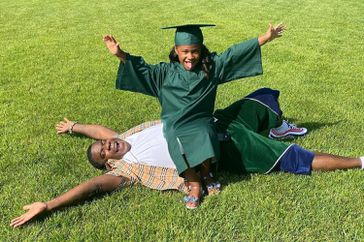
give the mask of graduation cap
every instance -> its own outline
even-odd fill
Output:
[[[186,24],[184,25],[171,26],[165,27],[160,28],[163,29],[176,29],[175,36],[175,45],[183,45],[202,44],[203,42],[203,36],[202,32],[200,28],[203,27],[208,27],[217,26],[213,24]]]

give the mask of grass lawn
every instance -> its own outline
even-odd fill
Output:
[[[363,27],[364,0],[352,0],[251,1],[243,0],[163,1],[159,0],[78,1],[4,0],[0,2],[0,200],[0,241],[175,241],[341,241],[364,240],[364,174],[361,170],[340,171],[328,173],[315,172],[310,176],[297,176],[281,173],[240,177],[227,174],[219,175],[224,187],[221,195],[206,198],[200,208],[189,212],[182,204],[182,193],[152,191],[143,187],[130,188],[43,216],[20,229],[9,228],[10,220],[22,213],[22,205],[36,201],[45,201],[100,173],[92,168],[86,160],[85,151],[91,141],[85,138],[56,135],[54,125],[64,117],[86,123],[99,123],[121,131],[148,120],[158,119],[160,110],[157,100],[138,94],[115,90],[115,79],[118,61],[108,53],[101,40],[103,34],[111,33],[120,41],[122,48],[131,53],[144,56],[149,63],[165,62],[173,42],[173,31],[159,30],[159,27],[182,23],[216,23],[217,27],[204,29],[205,43],[211,49],[219,53],[232,44],[263,34],[269,22],[283,22],[289,27],[284,37],[262,47],[264,75],[219,86],[216,108],[224,107],[259,87],[265,86],[281,90],[281,104],[286,118],[310,129],[310,135],[294,140],[305,148],[348,156],[364,155],[364,91],[363,87],[364,65]]]

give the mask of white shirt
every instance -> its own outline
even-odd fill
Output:
[[[163,135],[163,124],[157,124],[132,135],[124,139],[132,146],[131,147],[130,151],[126,153],[122,159],[129,163],[139,163],[147,165],[171,168],[176,168],[175,164],[169,154],[168,147],[167,143]]]

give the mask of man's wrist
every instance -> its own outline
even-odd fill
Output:
[[[69,134],[73,134],[73,130],[74,126],[79,122],[72,122],[72,123],[69,129],[68,128],[68,132]]]
[[[43,202],[43,203],[45,206],[45,211],[50,211],[49,207],[47,203],[48,202]]]

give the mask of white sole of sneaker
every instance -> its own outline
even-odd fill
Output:
[[[294,138],[296,136],[304,136],[308,132],[307,130],[303,130],[303,131],[299,133],[295,132],[288,132],[283,135],[278,136],[273,134],[271,131],[268,136],[268,137],[274,139],[283,139]]]

